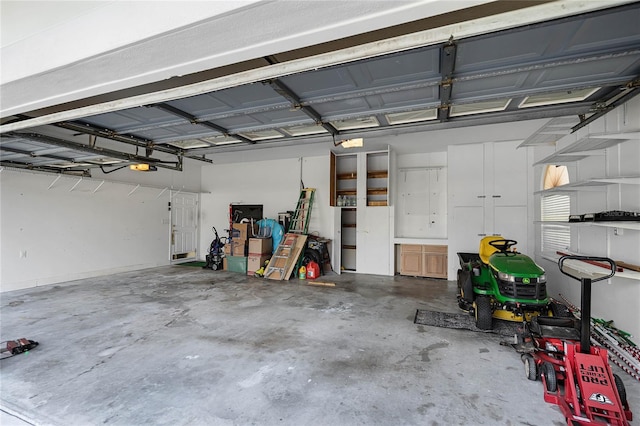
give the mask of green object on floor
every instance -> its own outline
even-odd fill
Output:
[[[232,272],[236,272],[240,273],[247,274],[247,257],[235,256],[227,256],[226,258],[228,271]]]
[[[206,262],[202,261],[191,261],[189,262],[182,263],[178,264],[175,265],[179,266],[185,266],[200,267],[204,267],[206,264]]]

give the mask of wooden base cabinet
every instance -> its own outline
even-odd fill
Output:
[[[438,278],[447,278],[447,255],[448,247],[444,245],[427,245],[401,244],[401,258],[400,275],[416,276]]]

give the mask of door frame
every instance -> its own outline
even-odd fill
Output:
[[[199,193],[180,191],[172,191],[170,193],[168,211],[169,209],[169,228],[168,226],[169,240],[168,255],[170,264],[176,264],[198,260],[199,256],[200,238],[200,204],[201,198]],[[181,194],[188,194],[194,196],[195,200],[195,207],[194,214],[195,218],[194,223],[194,242],[195,248],[193,252],[186,252],[189,253],[193,253],[193,256],[174,258],[174,250],[173,246],[174,236],[173,231],[175,215],[174,198]]]

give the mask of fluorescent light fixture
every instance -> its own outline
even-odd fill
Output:
[[[583,101],[600,89],[600,87],[591,88],[576,90],[572,90],[536,95],[529,96],[523,99],[523,101],[519,104],[519,108],[524,108],[557,104],[581,101]]]
[[[363,138],[352,138],[354,139],[350,139],[342,140],[336,144],[334,145],[339,145],[345,148],[351,148],[362,147],[363,145]]]
[[[138,164],[134,164],[130,165],[130,169],[136,171],[156,171],[158,167],[144,163],[140,163]]]
[[[191,139],[189,140],[184,140],[171,142],[167,142],[167,144],[173,146],[184,149],[189,149],[202,148],[212,146],[204,140],[196,139]]]
[[[268,129],[266,130],[261,130],[238,133],[242,136],[253,141],[265,140],[272,139],[281,138],[285,136],[276,130]]]
[[[360,129],[365,128],[378,127],[380,122],[374,117],[361,117],[359,118],[349,119],[332,121],[330,122],[336,129],[341,130]]]
[[[316,124],[309,124],[307,125],[301,125],[284,128],[282,130],[292,136],[301,136],[318,134],[327,133],[327,130],[321,126]]]
[[[449,116],[452,117],[470,115],[491,112],[501,111],[505,110],[510,103],[512,99],[502,99],[498,100],[485,101],[465,104],[455,104],[451,106]]]
[[[385,114],[386,119],[390,125],[403,124],[424,121],[433,120],[437,118],[437,108],[429,108],[431,109],[417,110],[405,112],[393,113]]]

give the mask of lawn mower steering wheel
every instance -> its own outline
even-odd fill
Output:
[[[508,239],[502,239],[498,240],[490,241],[489,244],[490,245],[495,248],[501,252],[507,252],[509,249],[517,244],[517,241]]]

